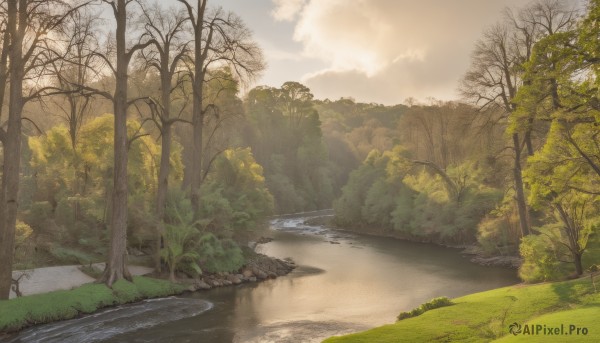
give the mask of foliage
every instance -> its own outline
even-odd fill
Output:
[[[33,231],[31,227],[27,224],[21,221],[17,221],[16,225],[15,240],[15,252],[14,256],[16,264],[25,267],[29,265],[32,260],[32,255],[35,247],[35,243],[33,235]]]
[[[537,282],[553,280],[564,278],[567,271],[559,260],[568,253],[561,244],[557,244],[560,240],[560,225],[555,224],[536,229],[542,234],[540,235],[531,235],[523,238],[520,247],[520,252],[523,262],[519,270],[519,275],[522,280],[526,282]]]
[[[336,214],[335,221],[339,225],[368,230],[382,230],[407,237],[417,237],[446,242],[468,242],[474,240],[477,224],[499,201],[499,192],[484,185],[483,180],[485,173],[482,168],[472,163],[467,163],[457,166],[449,166],[443,178],[437,174],[433,175],[427,170],[419,168],[420,164],[412,161],[403,147],[397,146],[393,150],[382,153],[375,151],[371,152],[361,167],[350,174],[348,184],[343,188],[341,197],[333,203]]]
[[[199,274],[203,274],[196,261],[199,257],[195,249],[198,245],[200,233],[195,227],[196,223],[190,215],[191,211],[183,215],[176,206],[172,206],[169,212],[172,217],[172,223],[166,223],[163,235],[164,245],[160,252],[161,258],[166,261],[169,268],[171,281],[175,281],[175,272],[182,262],[187,262],[187,266],[192,268]]]
[[[98,258],[93,255],[78,249],[70,248],[59,246],[53,246],[49,251],[52,256],[57,260],[63,263],[72,264],[88,264],[95,261]]]
[[[200,263],[203,269],[209,272],[233,272],[239,270],[245,262],[244,257],[240,248],[234,241],[226,239],[220,241],[215,235],[208,233],[203,236],[200,240],[198,252]]]
[[[112,190],[113,116],[106,114],[89,121],[82,126],[75,148],[71,145],[68,130],[62,126],[56,126],[47,131],[44,136],[30,137],[29,145],[31,152],[30,166],[33,171],[36,191],[32,203],[24,212],[24,220],[39,233],[50,234],[51,222],[66,229],[50,252],[57,260],[64,262],[72,262],[82,260],[84,256],[71,246],[80,245],[94,254],[102,254],[106,250],[100,248],[106,238],[106,221],[109,216],[110,202]],[[138,245],[148,244],[151,237],[152,200],[155,189],[157,174],[156,162],[160,153],[160,149],[151,137],[147,136],[137,120],[129,120],[127,126],[130,139],[128,171],[129,177],[129,200],[130,214],[129,241]],[[174,177],[179,177],[182,172],[180,149],[176,144],[171,160]]]
[[[273,198],[266,187],[262,167],[255,161],[250,148],[227,149],[215,160],[214,165],[202,186],[201,192],[202,196],[200,209],[201,217],[205,219],[201,222],[205,229],[221,237],[232,238],[242,241],[248,240],[252,235],[253,230],[262,225],[266,217],[273,212]]]
[[[307,87],[296,82],[285,82],[281,88],[259,87],[252,89],[249,93],[246,101],[247,125],[244,129],[245,143],[250,145],[258,163],[264,167],[264,173],[269,190],[275,199],[275,213],[290,213],[329,207],[333,197],[333,189],[331,177],[332,166],[328,162],[328,153],[323,141],[319,113],[315,110],[312,99],[313,95]]]
[[[449,306],[455,304],[451,300],[446,297],[440,297],[432,299],[428,302],[422,304],[418,307],[408,312],[402,312],[397,316],[397,320],[401,320],[418,316],[430,310],[442,307]]]
[[[171,190],[166,211],[166,217],[167,221],[165,235],[165,248],[161,250],[161,257],[166,260],[171,271],[179,270],[193,277],[201,275],[203,271],[214,272],[234,271],[239,269],[245,262],[240,249],[234,241],[224,238],[218,238],[215,234],[197,230],[196,225],[202,226],[204,231],[215,221],[217,212],[213,211],[208,219],[194,221],[191,202],[182,191]],[[204,196],[206,201],[212,202],[209,197]],[[227,202],[225,198],[220,198],[222,202]]]

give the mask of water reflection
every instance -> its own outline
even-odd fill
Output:
[[[290,257],[300,266],[287,276],[257,284],[247,284],[191,294],[184,301],[211,303],[212,309],[193,316],[175,318],[168,314],[160,316],[161,322],[139,327],[135,323],[157,317],[155,313],[143,313],[118,320],[120,327],[129,326],[135,330],[127,330],[102,339],[106,342],[318,342],[324,338],[334,335],[364,330],[370,327],[392,322],[400,311],[408,310],[434,297],[443,296],[453,297],[517,283],[516,271],[500,268],[482,267],[471,263],[460,255],[457,250],[384,238],[358,235],[302,225],[303,219],[276,220],[273,225],[279,228],[273,232],[274,241],[258,247],[261,252],[281,258]],[[104,319],[98,325],[99,330],[114,331],[115,321]],[[43,327],[33,329],[39,336],[45,334]],[[23,338],[24,342],[33,341]]]

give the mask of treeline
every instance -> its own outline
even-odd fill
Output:
[[[396,146],[371,153],[358,169],[352,173],[342,195],[335,203],[336,219],[340,224],[442,242],[467,243],[477,240],[488,254],[520,254],[524,260],[519,273],[527,281],[549,280],[582,273],[599,262],[598,243],[600,155],[598,136],[598,62],[600,1],[591,0],[583,10],[566,1],[540,0],[517,9],[507,9],[501,22],[487,28],[473,50],[471,65],[460,84],[461,95],[473,106],[450,104],[429,106],[413,105],[394,124],[398,126]],[[412,119],[409,112],[419,112]]]
[[[367,125],[351,130],[346,136],[349,141],[358,130],[362,131],[387,132],[389,138],[379,136],[378,147],[373,146],[361,165],[351,173],[347,184],[343,187],[341,196],[334,202],[337,225],[416,240],[450,244],[464,244],[476,241],[478,224],[503,198],[502,187],[508,175],[505,160],[494,153],[501,147],[502,129],[498,126],[489,124],[477,109],[467,104],[434,102],[430,104],[413,104],[402,108],[389,123],[384,124],[374,119],[368,120]],[[514,244],[514,239],[505,240],[504,245]],[[367,139],[361,138],[360,143],[364,144]],[[375,137],[372,133],[363,135]],[[488,113],[493,117],[499,114]]]

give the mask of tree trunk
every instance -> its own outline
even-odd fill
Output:
[[[17,8],[17,0],[9,0],[8,5],[8,23],[7,28],[11,37],[12,42],[10,50],[10,68],[9,111],[6,135],[3,147],[4,151],[4,158],[0,199],[0,299],[8,299],[12,280],[12,267],[14,254],[16,223],[18,207],[18,199],[21,139],[21,117],[23,106],[22,85],[24,71],[23,67],[22,48],[25,27],[27,20],[25,0],[20,0]],[[17,28],[17,15],[19,24]]]
[[[174,265],[176,264],[173,264],[173,265],[169,267],[169,280],[172,282],[176,282],[175,274],[175,270]]]
[[[518,133],[515,133],[512,135],[515,154],[513,173],[515,185],[516,197],[520,226],[523,237],[524,236],[530,235],[530,231],[528,221],[528,212],[524,192],[524,188],[522,176],[521,165],[521,152],[520,141]]]
[[[127,103],[127,85],[128,77],[127,73],[128,63],[125,44],[126,10],[126,0],[118,0],[116,16],[117,23],[116,38],[117,52],[116,85],[114,97],[114,152],[113,195],[111,219],[111,241],[108,260],[102,279],[110,288],[115,281],[124,278],[131,281],[131,276],[126,265],[127,223],[128,187],[127,180],[128,141],[126,121]]]
[[[191,180],[191,201],[194,212],[194,219],[196,220],[200,218],[200,187],[202,182],[203,152],[203,140],[204,116],[202,112],[202,90],[198,90],[194,89],[193,121],[193,140]]]
[[[203,171],[203,135],[204,123],[203,100],[204,69],[205,65],[206,55],[208,47],[203,51],[203,26],[204,16],[207,0],[198,0],[197,7],[198,10],[194,30],[195,41],[194,50],[195,58],[193,90],[193,108],[192,115],[193,139],[191,180],[191,201],[194,213],[194,219],[200,219],[200,187],[202,183]],[[210,36],[207,43],[210,44]]]
[[[576,270],[577,276],[581,276],[583,274],[582,255],[583,254],[577,253],[573,253],[574,262]]]
[[[162,236],[164,232],[165,212],[167,192],[168,190],[168,179],[170,171],[171,137],[171,125],[168,121],[170,117],[170,76],[163,76],[162,81],[162,101],[163,111],[162,115],[161,150],[161,155],[158,179],[156,206],[158,220],[156,242],[155,268],[158,273],[162,270],[161,265],[160,250],[162,247]]]

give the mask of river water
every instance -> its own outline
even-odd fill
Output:
[[[272,242],[258,246],[256,251],[280,258],[291,257],[299,267],[286,276],[256,284],[247,284],[123,306],[78,319],[30,328],[20,333],[12,342],[256,342],[318,342],[329,336],[365,330],[371,327],[393,322],[400,311],[409,310],[432,298],[442,296],[453,297],[518,283],[515,270],[479,266],[470,262],[454,249],[393,239],[359,235],[303,224],[305,217],[272,220]]]

